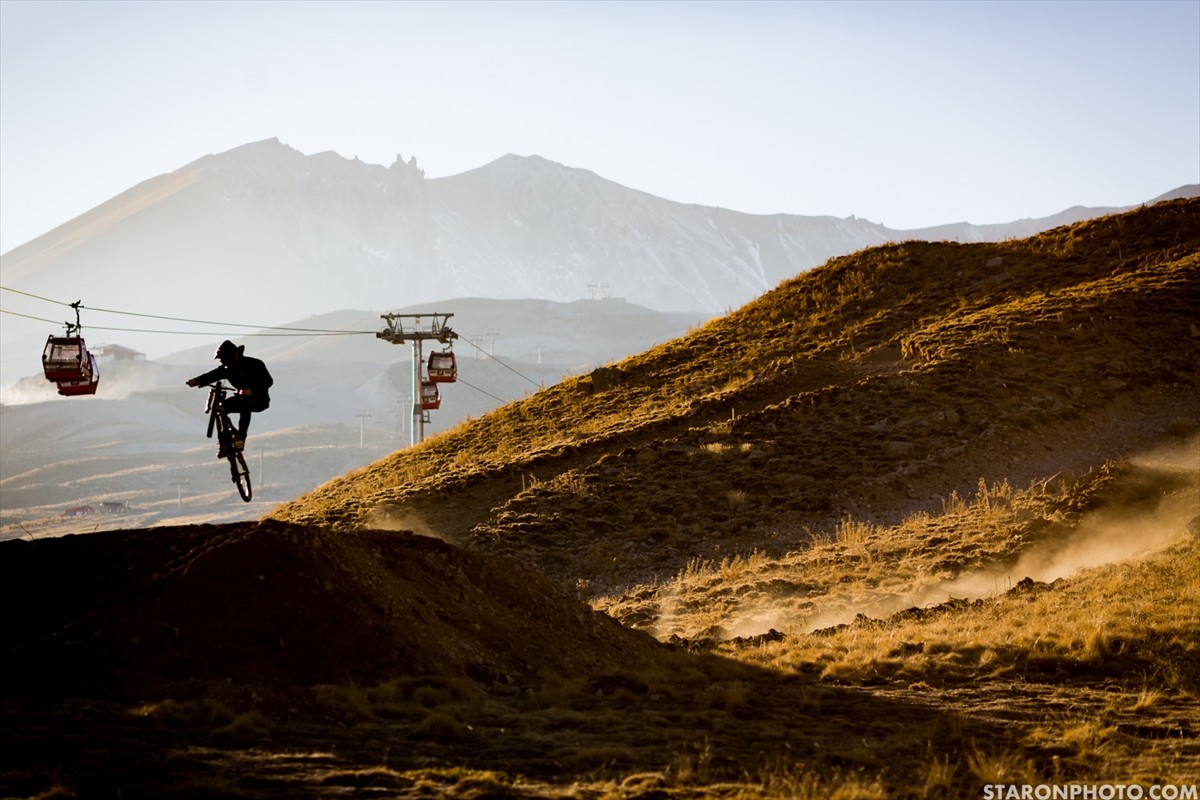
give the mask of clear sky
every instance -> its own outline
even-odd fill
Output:
[[[414,156],[430,178],[461,173],[509,153],[541,156],[668,199],[758,213],[856,215],[900,230],[960,221],[989,223],[1049,215],[1073,205],[1130,206],[1200,178],[1200,0],[936,2],[786,2],[577,2],[199,1],[0,0],[0,253],[24,243],[148,178],[208,155],[272,136],[306,154],[329,151],[383,165]]]

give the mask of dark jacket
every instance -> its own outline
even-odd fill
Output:
[[[265,409],[269,404],[269,390],[273,383],[273,379],[263,361],[242,355],[235,363],[227,365],[223,364],[212,370],[193,379],[199,385],[210,384],[218,380],[223,380],[237,389],[250,389],[256,405]]]

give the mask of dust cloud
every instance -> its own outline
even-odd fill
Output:
[[[1025,578],[1046,583],[1072,576],[1080,570],[1135,559],[1180,541],[1188,535],[1189,524],[1200,512],[1200,437],[1193,437],[1187,444],[1169,447],[1131,459],[1137,475],[1136,487],[1122,491],[1105,507],[1084,515],[1077,524],[1059,538],[1038,543],[1020,555],[1014,563],[987,567],[925,589],[916,595],[871,598],[863,607],[839,614],[835,621],[828,614],[806,621],[807,630],[851,621],[857,612],[880,618],[911,607],[923,607],[953,598],[970,599],[984,598],[1008,591]]]
[[[1176,542],[1185,537],[1188,524],[1200,511],[1200,439],[1194,439],[1183,447],[1167,449],[1131,460],[1143,480],[1138,492],[1119,497],[1117,503],[1084,516],[1070,534],[1060,540],[1043,543],[1025,552],[1011,568],[988,570],[950,582],[944,590],[952,595],[983,595],[1012,588],[1010,583],[1028,577],[1040,582],[1049,582],[1070,576],[1082,569],[1133,559]]]
[[[399,532],[404,531],[453,543],[445,536],[428,522],[421,514],[413,510],[394,505],[380,505],[373,510],[366,521],[367,527],[378,530]]]
[[[1061,536],[1035,544],[1010,563],[992,565],[912,593],[876,592],[865,595],[818,598],[774,598],[768,602],[741,607],[734,619],[722,620],[722,627],[734,635],[757,635],[771,628],[805,632],[850,622],[859,614],[881,619],[911,607],[925,607],[955,598],[971,600],[993,596],[1007,591],[1026,578],[1045,583],[1072,576],[1080,570],[1135,559],[1183,540],[1196,525],[1200,509],[1200,437],[1194,437],[1186,443],[1139,456],[1129,461],[1135,469],[1134,485],[1119,490],[1104,507],[1086,514]]]
[[[45,402],[55,400],[60,398],[56,391],[54,385],[43,380],[22,379],[12,384],[0,387],[0,405],[13,406]]]
[[[167,366],[143,360],[126,362],[103,360],[98,363],[100,378],[95,397],[99,399],[124,400],[135,394],[170,387],[178,388],[191,373],[188,367]],[[17,406],[53,401],[66,401],[70,399],[58,395],[55,385],[40,375],[23,377],[9,384],[0,386],[0,405]]]
[[[929,591],[922,598],[924,602],[943,600],[949,597],[983,597],[1011,589],[1015,583],[1027,577],[1039,582],[1050,582],[1071,576],[1079,570],[1134,559],[1183,539],[1189,520],[1196,515],[1196,495],[1185,498],[1178,496],[1166,497],[1156,509],[1145,512],[1133,512],[1114,509],[1088,515],[1067,537],[1030,548],[1010,567],[998,567],[963,576]]]

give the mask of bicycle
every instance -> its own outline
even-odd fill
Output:
[[[251,502],[252,490],[249,471],[242,452],[234,446],[233,435],[236,430],[225,411],[224,406],[225,397],[231,390],[220,381],[209,385],[210,390],[205,411],[209,416],[207,428],[207,437],[212,438],[215,431],[219,442],[218,458],[226,458],[230,465],[232,480],[236,486],[239,494],[245,502]]]

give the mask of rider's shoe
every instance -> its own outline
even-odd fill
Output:
[[[243,451],[245,444],[245,437],[235,436],[232,442],[234,448],[238,451]]]

